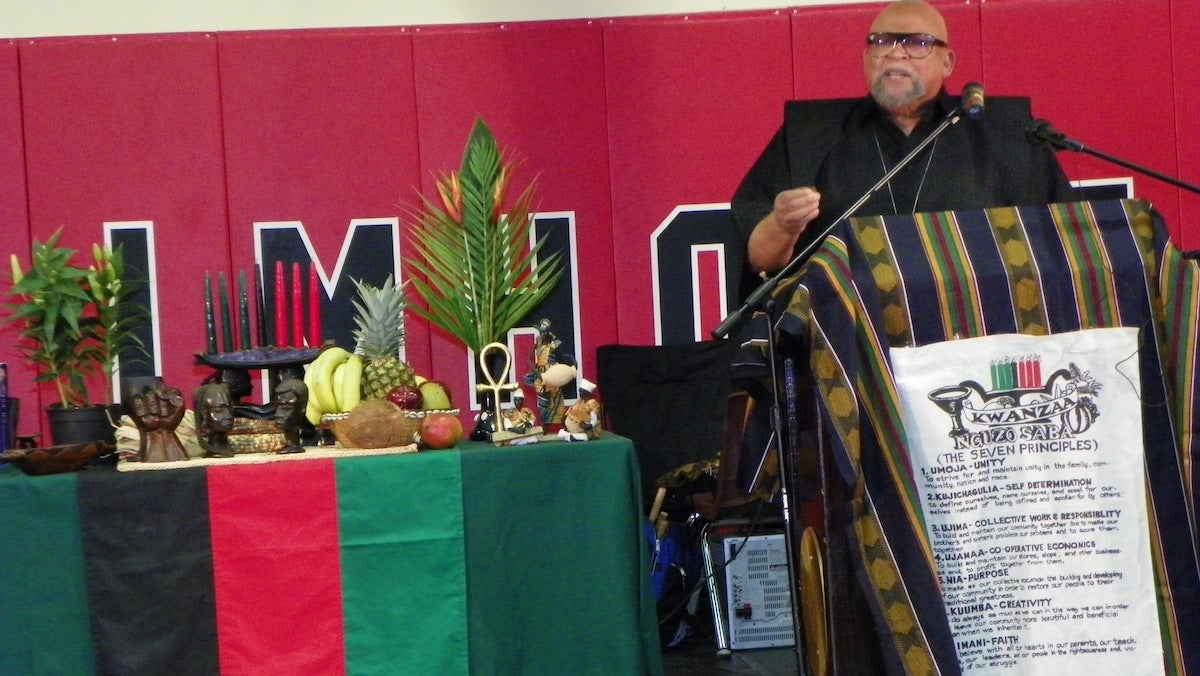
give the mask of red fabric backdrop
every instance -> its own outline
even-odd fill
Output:
[[[0,209],[7,217],[0,244],[27,260],[29,240],[67,226],[66,243],[81,248],[103,237],[105,222],[150,223],[156,296],[156,367],[170,384],[190,392],[207,373],[191,356],[204,345],[202,276],[243,272],[277,259],[257,225],[283,223],[293,234],[302,260],[315,260],[322,275],[326,337],[348,337],[349,278],[366,274],[346,251],[352,222],[395,228],[394,243],[371,264],[401,270],[408,210],[421,192],[432,197],[434,176],[457,166],[473,118],[486,119],[506,152],[521,162],[515,185],[538,178],[538,211],[570,226],[571,312],[555,320],[556,332],[569,337],[584,376],[595,381],[594,348],[605,343],[647,344],[702,337],[720,317],[722,253],[736,255],[710,235],[739,179],[778,125],[785,99],[859,95],[862,90],[861,39],[880,4],[852,4],[773,11],[487,25],[221,33],[28,40],[0,46]],[[1029,94],[1037,116],[1096,149],[1200,183],[1200,53],[1200,1],[1144,0],[1133,13],[1120,0],[995,0],[985,3],[940,2],[959,58],[948,88],[979,80],[991,94]],[[463,406],[471,400],[471,366],[461,346],[410,318],[407,356],[419,373],[446,381]],[[1200,200],[1149,178],[1133,176],[1134,194],[1154,200],[1183,248],[1200,247]],[[12,367],[12,392],[26,400],[21,433],[40,431],[40,405],[8,331],[0,344],[0,359]],[[1071,179],[1127,178],[1132,172],[1077,154],[1060,155]],[[521,375],[529,330],[513,335]]]
[[[397,220],[399,201],[416,193],[411,187],[420,182],[411,36],[401,31],[361,31],[242,33],[220,37],[221,94],[228,188],[229,242],[233,269],[252,270],[257,261],[272,271],[270,252],[259,250],[255,225],[284,224],[307,238],[310,248],[302,258],[316,263],[325,303],[322,318],[344,325],[324,335],[348,346],[352,316],[350,301],[356,294],[352,279],[363,279],[365,272],[343,247],[353,243],[352,222],[380,223]],[[406,357],[420,368],[426,368],[429,358],[427,326],[420,322],[408,322]],[[400,276],[398,231],[384,271]],[[267,298],[273,307],[273,276],[268,273]]]
[[[1168,175],[1179,174],[1181,154],[1196,166],[1196,147],[1178,146],[1177,129],[1197,129],[1197,109],[1185,114],[1172,106],[1173,87],[1195,90],[1196,69],[1191,70],[1192,84],[1173,83],[1172,6],[1185,3],[1157,1],[1137,3],[1137,12],[1121,0],[1061,0],[1049,3],[1022,0],[981,5],[984,79],[997,94],[1022,92],[1032,97],[1034,116],[1052,121],[1055,128],[1095,149]],[[1185,220],[1180,211],[1179,191],[1169,185],[1080,153],[1059,154],[1064,168],[1073,180],[1132,176],[1134,196],[1149,199],[1164,216],[1173,238],[1193,247],[1198,246],[1195,211]],[[1110,48],[1115,36],[1132,36],[1129,49]],[[1179,56],[1195,63],[1194,47]],[[1185,223],[1192,229],[1187,237],[1182,235]],[[1047,45],[1050,49],[1033,49],[1032,45]]]
[[[17,44],[7,41],[0,45],[0,176],[0,213],[5,214],[6,223],[0,230],[0,251],[6,254],[17,253],[23,266],[28,266],[30,245],[21,117],[21,102]],[[9,395],[20,398],[27,411],[25,419],[34,419],[41,407],[37,390],[32,382],[36,374],[19,356],[15,348],[15,343],[18,332],[14,326],[0,326],[0,362],[8,362]],[[8,260],[2,262],[0,278],[8,282]],[[36,429],[37,423],[21,425],[23,430]]]
[[[652,277],[653,233],[670,221],[677,206],[727,203],[742,176],[780,122],[783,102],[789,97],[790,54],[786,13],[612,20],[605,26],[605,67],[607,74],[613,213],[612,236],[620,255],[613,261],[620,304],[619,318],[621,343],[650,345],[657,342],[653,301],[656,281]],[[687,312],[687,308],[672,306],[660,308],[661,313]],[[672,283],[685,284],[689,278],[679,273]]]
[[[574,285],[578,301],[572,328],[570,316],[554,319],[554,332],[573,346],[583,376],[594,380],[593,354],[598,345],[617,341],[617,312],[613,282],[614,245],[610,232],[609,158],[601,25],[587,21],[419,29],[412,36],[417,88],[416,113],[419,131],[417,141],[423,169],[421,187],[430,196],[438,173],[458,167],[473,119],[482,116],[494,133],[502,151],[519,164],[509,185],[518,190],[537,179],[536,210],[541,213],[573,214],[575,225],[575,256],[567,255],[575,276],[564,276],[563,284]],[[461,408],[474,398],[467,384],[471,368],[463,348],[441,333],[431,335],[431,375],[449,384]],[[399,195],[408,204],[415,204],[415,185],[404,185]],[[526,372],[526,352],[517,354],[514,360],[518,377]]]
[[[42,241],[60,227],[66,228],[62,242],[90,256],[90,243],[104,241],[105,224],[133,222],[150,224],[156,252],[153,287],[158,303],[151,308],[159,334],[157,359],[166,382],[191,390],[201,377],[190,356],[204,346],[202,273],[228,269],[229,224],[226,212],[216,37],[200,35],[178,35],[49,40],[20,43],[20,81],[25,144],[25,170],[28,182],[28,233]],[[22,433],[37,421],[37,407],[23,407]],[[48,387],[43,392],[43,404],[54,400]],[[0,360],[16,362],[9,347]]]

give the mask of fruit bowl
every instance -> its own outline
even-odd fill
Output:
[[[448,413],[456,416],[460,414],[460,409],[431,409],[427,410],[401,410],[399,437],[411,443],[415,434],[420,428],[425,417],[433,413]],[[324,414],[321,419],[322,424],[328,426],[338,443],[344,447],[351,448],[357,447],[348,443],[344,432],[339,427],[349,416],[348,412],[338,414]]]

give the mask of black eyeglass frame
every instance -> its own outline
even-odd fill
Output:
[[[898,43],[910,58],[925,58],[932,54],[934,47],[949,47],[948,43],[928,33],[913,33],[871,32],[866,38],[866,46],[868,50],[876,51],[873,56],[885,56],[890,53]],[[912,49],[928,49],[923,53],[914,54]]]

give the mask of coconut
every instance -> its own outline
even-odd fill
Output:
[[[335,433],[339,441],[346,447],[359,448],[386,448],[404,446],[412,443],[411,434],[409,439],[404,439],[404,412],[390,401],[381,399],[364,400],[342,420],[337,423]]]

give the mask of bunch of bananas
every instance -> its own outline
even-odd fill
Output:
[[[334,346],[324,349],[309,366],[304,378],[309,393],[306,417],[314,425],[319,423],[323,414],[333,414],[349,412],[359,405],[361,397],[361,382],[363,367],[363,359],[341,347]]]

